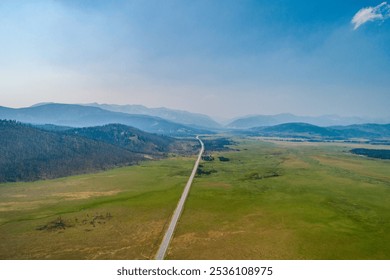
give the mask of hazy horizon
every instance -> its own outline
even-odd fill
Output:
[[[26,107],[42,102],[77,104],[83,103],[138,104],[151,108],[163,107],[209,115],[218,121],[251,115],[272,115],[286,113],[302,116],[338,115],[345,117],[389,118],[390,95],[390,3],[381,1],[322,1],[309,2],[301,0],[255,1],[114,1],[6,1],[0,1],[0,34],[2,41],[0,48],[0,105],[15,108]]]
[[[357,119],[382,123],[390,123],[390,116],[378,118],[366,116],[348,115],[333,114],[313,115],[307,115],[293,114],[289,112],[283,112],[272,114],[262,114],[260,113],[256,114],[237,115],[229,118],[210,115],[205,113],[195,112],[197,111],[184,110],[180,108],[171,108],[162,106],[158,107],[149,107],[142,104],[124,104],[102,103],[95,102],[87,103],[69,103],[47,102],[40,102],[25,106],[15,107],[9,106],[5,106],[0,103],[0,106],[6,107],[14,109],[19,109],[38,106],[48,104],[57,104],[78,105],[87,106],[95,104],[100,105],[126,106],[140,106],[144,107],[148,109],[166,109],[176,111],[182,111],[190,113],[199,114],[210,117],[213,120],[221,124],[226,124],[232,121],[244,118],[252,117],[257,116],[267,116],[288,115],[292,115],[298,117],[318,118],[325,117],[335,117]]]

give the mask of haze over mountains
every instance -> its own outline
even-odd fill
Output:
[[[139,114],[153,116],[158,117],[174,122],[197,127],[202,128],[215,128],[213,129],[221,128],[221,124],[220,124],[215,121],[210,117],[206,115],[179,110],[175,110],[161,107],[162,108],[148,108],[142,105],[124,105],[104,104],[92,103],[90,104],[84,104],[88,106],[92,106],[115,112],[120,112],[130,114]]]
[[[382,119],[372,119],[357,117],[342,117],[335,115],[329,115],[313,117],[309,116],[298,116],[291,114],[278,114],[276,115],[259,115],[243,117],[235,119],[228,124],[227,123],[227,127],[235,129],[246,129],[255,127],[268,126],[272,126],[281,124],[286,123],[306,123],[318,126],[325,126],[348,125],[370,123],[382,123],[380,124],[390,123],[390,120]]]
[[[82,105],[49,103],[41,103],[30,107],[15,109],[0,106],[0,119],[10,119],[28,123],[39,124],[53,124],[63,126],[80,127],[104,125],[111,123],[119,123],[131,126],[149,132],[177,136],[193,135],[228,129],[246,129],[258,127],[272,126],[287,123],[306,123],[322,127],[331,126],[340,126],[369,123],[374,123],[383,124],[390,123],[390,119],[373,119],[358,117],[342,117],[334,115],[319,116],[315,117],[305,116],[297,116],[292,114],[260,115],[242,117],[236,118],[230,121],[225,125],[220,124],[207,115],[193,113],[181,110],[175,110],[164,108],[150,108],[140,105],[124,105],[102,104],[94,103]]]
[[[0,119],[16,120],[24,123],[39,124],[52,124],[61,126],[82,127],[99,126],[114,123],[118,123],[134,127],[148,132],[176,136],[189,136],[197,134],[208,133],[209,131],[188,126],[182,124],[176,123],[157,117],[138,114],[129,114],[118,112],[114,112],[91,106],[86,106],[70,104],[62,104],[50,103],[24,108],[16,109],[4,107],[0,107]]]
[[[136,163],[147,158],[160,158],[170,153],[183,154],[194,153],[194,142],[176,139],[172,137],[183,137],[194,139],[195,135],[214,134],[220,132],[226,132],[237,135],[288,138],[312,141],[363,141],[374,144],[390,144],[390,124],[359,124],[365,119],[353,118],[342,118],[333,116],[319,117],[301,117],[289,114],[283,114],[271,116],[254,116],[237,119],[223,127],[208,116],[163,108],[150,109],[143,106],[133,105],[82,105],[47,103],[19,109],[0,107],[0,152],[2,156],[0,160],[0,181],[32,180],[65,176]],[[331,124],[337,125],[325,126]]]
[[[0,119],[14,120],[35,125],[53,131],[69,130],[69,128],[93,127],[111,124],[120,124],[132,127],[147,132],[176,137],[193,137],[198,134],[211,134],[226,131],[234,134],[258,136],[293,137],[333,139],[364,138],[381,140],[389,138],[388,125],[380,125],[386,120],[376,120],[377,124],[366,124],[371,120],[354,117],[323,116],[317,117],[306,117],[289,114],[267,115],[250,116],[236,119],[224,126],[218,123],[208,116],[189,112],[164,108],[149,108],[139,105],[111,105],[94,103],[85,105],[47,103],[42,103],[30,107],[17,109],[0,107]],[[88,130],[73,130],[79,134]]]

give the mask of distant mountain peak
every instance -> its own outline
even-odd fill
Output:
[[[214,129],[221,128],[221,125],[214,120],[210,117],[206,115],[198,113],[194,113],[183,110],[174,109],[170,109],[165,107],[151,108],[141,105],[126,105],[104,104],[97,104],[94,103],[90,104],[85,104],[85,105],[98,107],[109,111],[125,113],[130,114],[140,114],[152,116],[161,118],[166,120],[171,121],[185,125],[193,126],[199,128]]]
[[[38,107],[43,105],[54,104],[56,103],[50,102],[39,102],[41,103],[37,103],[30,106],[31,107]]]
[[[73,104],[50,103],[48,104],[40,105],[33,107],[14,109],[5,107],[0,109],[0,119],[4,119],[17,120],[21,122],[35,124],[51,124],[60,126],[81,127],[99,126],[112,123],[119,123],[137,128],[149,132],[168,135],[183,136],[187,136],[205,133],[210,133],[210,131],[188,126],[164,119],[159,117],[142,114],[131,114],[120,112],[116,112],[104,109],[99,107]]]

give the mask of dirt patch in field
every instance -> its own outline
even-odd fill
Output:
[[[91,198],[93,197],[108,196],[116,195],[116,194],[120,193],[120,190],[111,190],[113,191],[99,192],[78,192],[60,193],[56,193],[51,196],[60,197],[66,200],[79,200]]]
[[[371,168],[366,165],[362,164],[358,161],[352,161],[345,159],[321,156],[313,156],[312,158],[318,160],[321,164],[330,168],[337,168],[340,170],[344,170],[347,172],[351,172],[357,175],[376,178],[381,180],[387,183],[390,177],[379,173],[373,168]]]
[[[8,197],[15,198],[25,198],[28,196],[24,194],[17,194],[15,195],[11,195]]]
[[[39,205],[39,203],[35,202],[1,202],[0,205],[0,212],[13,211],[25,210],[29,210],[37,208]]]
[[[243,233],[246,231],[216,231],[210,230],[212,231],[209,231],[205,234],[199,234],[191,232],[192,233],[188,233],[175,237],[175,243],[180,244],[185,247],[193,243],[198,243],[201,239],[202,241],[200,242],[209,242],[230,236]]]
[[[111,190],[113,191],[99,192],[78,192],[56,193],[51,195],[51,197],[58,199],[70,201],[73,200],[80,200],[104,196],[112,196],[120,193],[120,190]],[[12,211],[29,210],[38,208],[41,204],[46,202],[38,200],[33,201],[18,201],[0,202],[0,212]],[[20,198],[25,198],[25,195],[14,195],[11,197],[16,199]],[[50,200],[53,202],[55,200]]]

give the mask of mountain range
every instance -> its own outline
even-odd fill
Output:
[[[356,117],[341,117],[336,115],[312,116],[299,116],[291,114],[263,115],[255,115],[236,118],[221,124],[217,122],[207,115],[188,112],[181,110],[176,110],[165,108],[150,108],[140,105],[126,105],[104,104],[93,103],[76,105],[72,104],[40,103],[30,107],[17,109],[2,107],[0,105],[0,119],[12,119],[24,122],[38,124],[54,124],[62,126],[68,126],[79,127],[103,125],[110,123],[119,123],[135,127],[150,132],[168,135],[177,136],[193,135],[231,129],[247,129],[257,127],[272,126],[287,123],[306,123],[322,127],[333,126],[343,126],[356,124],[373,123],[383,124],[390,123],[390,118],[379,119]]]
[[[74,133],[83,133],[89,130],[85,127],[95,127],[114,123],[132,127],[150,133],[178,137],[192,137],[198,134],[210,134],[222,131],[231,131],[232,133],[264,136],[299,137],[320,137],[330,139],[366,138],[373,139],[389,138],[388,125],[382,124],[360,124],[366,119],[356,118],[345,118],[334,116],[310,117],[295,116],[291,114],[268,115],[259,115],[236,119],[225,126],[220,125],[209,117],[204,115],[163,108],[149,108],[137,105],[111,105],[94,103],[86,105],[46,103],[24,108],[16,109],[4,107],[0,107],[0,119],[9,119],[32,124],[44,129],[61,131],[66,130],[70,133],[70,128],[74,128]],[[170,120],[164,119],[158,116],[167,116]],[[84,128],[79,131],[75,128]]]
[[[106,169],[116,166],[130,165],[146,159],[163,157],[170,153],[183,154],[193,154],[197,148],[197,141],[183,139],[200,134],[211,134],[222,131],[237,135],[290,138],[294,140],[321,141],[335,140],[350,141],[363,141],[375,144],[390,144],[390,124],[358,124],[360,119],[345,119],[333,117],[332,121],[339,125],[327,126],[314,125],[313,122],[330,123],[330,118],[300,117],[288,114],[269,116],[255,116],[238,119],[224,127],[219,125],[207,116],[162,108],[151,109],[141,106],[98,105],[98,106],[48,103],[19,109],[0,107],[0,182],[33,180],[59,177]],[[214,144],[204,143],[208,146],[223,147],[227,142],[222,140]],[[292,119],[309,121],[313,123],[301,122],[288,122]],[[340,123],[356,121],[357,124],[347,125],[340,125]],[[170,115],[170,120],[162,119],[163,114]],[[148,113],[160,116],[144,115]],[[133,112],[131,114],[117,111]]]
[[[354,117],[342,117],[335,115],[327,115],[314,117],[306,116],[298,116],[291,114],[279,114],[275,115],[259,115],[243,117],[233,120],[226,125],[227,128],[236,129],[246,129],[256,127],[272,126],[287,123],[306,123],[318,126],[341,126],[357,124],[372,123],[379,123],[381,124],[390,123],[390,120],[382,119],[373,119]]]
[[[210,129],[216,129],[221,128],[221,124],[218,123],[208,116],[203,114],[193,113],[181,110],[175,110],[162,107],[160,108],[148,108],[144,106],[140,105],[123,105],[105,104],[92,103],[84,105],[91,106],[100,108],[105,110],[130,114],[138,114],[158,117],[163,119],[177,123],[184,124],[193,127]]]
[[[198,134],[211,133],[210,131],[203,129],[196,128],[177,123],[172,122],[158,117],[138,114],[130,114],[110,111],[95,107],[70,104],[63,104],[49,103],[30,107],[17,109],[4,107],[0,107],[0,119],[14,120],[25,123],[38,124],[49,124],[62,126],[79,127],[84,127],[99,126],[114,123],[118,123],[134,127],[148,132],[174,136],[192,136]]]

